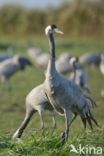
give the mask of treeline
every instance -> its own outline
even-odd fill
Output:
[[[91,3],[85,2],[82,0],[76,0],[76,2],[74,3],[68,3],[63,5],[59,8],[57,9],[53,9],[51,8],[43,11],[34,9],[28,9],[17,6],[4,6],[0,7],[0,34],[5,34],[3,35],[12,34],[18,34],[25,35],[38,34],[44,32],[44,28],[47,24],[54,23],[58,25],[63,29],[66,34],[75,35],[100,35],[104,36],[104,2],[98,3]]]

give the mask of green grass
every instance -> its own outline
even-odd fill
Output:
[[[24,133],[22,138],[23,142],[22,144],[18,143],[14,144],[11,140],[12,135],[19,126],[23,119],[25,114],[25,98],[29,91],[36,86],[44,81],[44,70],[38,70],[34,67],[30,68],[29,67],[23,72],[18,72],[15,76],[11,78],[10,82],[12,89],[10,93],[5,86],[1,84],[0,87],[0,156],[59,156],[76,156],[76,154],[70,152],[70,144],[74,144],[76,147],[80,144],[84,145],[82,146],[90,145],[98,147],[99,146],[103,147],[103,151],[104,149],[104,126],[103,128],[104,122],[104,112],[103,114],[104,106],[104,99],[100,97],[100,92],[103,87],[104,89],[104,78],[98,69],[91,69],[87,68],[86,70],[90,78],[89,82],[91,86],[94,98],[97,103],[97,107],[94,110],[94,114],[96,118],[101,126],[99,129],[95,126],[93,131],[90,131],[87,127],[87,131],[83,133],[83,128],[81,122],[79,118],[75,121],[71,127],[70,131],[70,135],[67,143],[62,147],[60,143],[60,136],[64,129],[65,125],[64,121],[65,121],[63,117],[56,115],[57,128],[54,132],[51,126],[51,117],[49,116],[49,112],[44,112],[45,125],[48,129],[44,132],[36,130],[40,127],[40,122],[38,114],[35,114],[32,119],[25,132]],[[74,55],[78,56],[87,52],[99,52],[104,50],[103,39],[91,39],[86,38],[80,39],[73,39],[67,38],[61,37],[63,38],[56,38],[56,42],[57,56],[64,51],[67,51]],[[8,38],[3,37],[0,41],[0,45],[4,45],[4,48],[0,50],[0,52],[5,51],[5,47],[12,44],[16,46],[16,50],[15,53],[21,53],[26,56],[26,50],[28,38],[24,38],[20,39],[19,37],[15,38],[12,37]],[[48,49],[47,38],[39,37],[36,40],[35,36],[32,40],[34,44],[43,48],[47,53]],[[103,152],[103,156],[104,155],[104,151]]]
[[[68,155],[73,156],[76,154],[70,153],[70,146],[71,144],[75,145],[76,148],[78,148],[78,145],[86,146],[90,146],[99,147],[99,146],[103,148],[104,144],[103,144],[104,139],[103,131],[102,129],[98,130],[93,131],[93,133],[89,131],[81,133],[78,133],[72,136],[70,136],[70,138],[63,147],[61,144],[59,135],[57,131],[52,132],[52,130],[45,132],[35,132],[33,136],[33,132],[30,133],[30,135],[26,136],[23,141],[22,143],[17,142],[16,144],[13,144],[10,139],[12,138],[8,135],[0,137],[0,141],[1,155],[3,155],[3,156],[7,154],[11,156],[15,156],[13,155],[20,156],[18,155],[25,156],[30,156],[28,155],[35,156],[33,155],[40,156],[54,156],[52,155],[59,156],[57,155],[63,156]],[[94,154],[90,155],[93,156],[93,155]]]

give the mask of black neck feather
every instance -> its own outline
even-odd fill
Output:
[[[50,54],[51,58],[55,59],[55,45],[54,38],[53,34],[49,34],[49,40],[50,50]]]

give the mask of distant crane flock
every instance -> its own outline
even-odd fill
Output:
[[[50,54],[45,53],[44,54],[40,48],[29,48],[27,53],[31,60],[34,65],[39,68],[43,68],[46,69],[45,79],[44,82],[36,87],[27,95],[26,100],[26,112],[25,117],[22,123],[13,136],[13,140],[15,140],[21,137],[25,129],[34,113],[37,112],[39,113],[41,122],[41,128],[44,128],[43,111],[47,109],[51,112],[52,116],[53,123],[53,127],[56,127],[56,122],[54,117],[54,113],[57,113],[65,117],[66,126],[64,131],[61,137],[61,141],[63,145],[68,138],[69,131],[71,124],[79,114],[85,129],[87,121],[91,128],[93,128],[93,124],[91,123],[95,123],[98,127],[99,126],[93,115],[92,110],[92,106],[96,105],[93,99],[88,95],[86,95],[86,91],[87,91],[89,95],[91,92],[90,88],[88,84],[88,79],[84,69],[85,64],[90,66],[90,65],[94,64],[99,67],[103,75],[104,73],[104,55],[98,55],[93,57],[92,55],[83,60],[83,57],[78,58],[80,59],[74,57],[67,53],[63,53],[59,58],[60,59],[56,60],[56,54],[54,37],[54,33],[64,34],[57,27],[56,25],[50,25],[46,27],[45,32],[46,36],[48,37],[50,49]],[[25,65],[30,65],[31,64],[27,61],[23,61],[21,58],[17,61],[20,63],[19,68],[20,69],[25,66],[19,62],[25,62]],[[71,77],[69,78],[65,78],[67,77],[60,74],[67,74],[68,72],[72,73]],[[74,117],[71,121],[72,114],[74,114]],[[95,57],[95,61],[94,63],[94,59]]]

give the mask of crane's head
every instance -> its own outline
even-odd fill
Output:
[[[74,65],[72,64],[78,63],[78,57],[71,57],[70,61],[69,59],[69,63],[72,67]]]
[[[79,58],[77,57],[71,57],[71,59],[69,61],[69,65],[74,69],[83,69],[83,67],[81,63],[79,62]]]
[[[32,63],[30,62],[31,61],[26,58],[22,56],[18,55],[17,55],[13,57],[14,62],[19,64],[20,66],[21,71],[22,70],[25,69],[26,66],[32,66]]]
[[[55,32],[61,34],[65,34],[63,32],[58,29],[56,25],[52,24],[52,25],[47,26],[45,30],[45,34],[47,35],[55,33]]]

